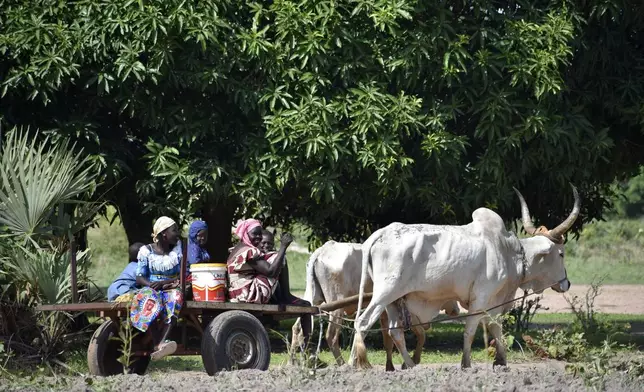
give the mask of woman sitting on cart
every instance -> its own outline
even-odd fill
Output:
[[[265,254],[260,248],[263,236],[263,230],[259,221],[251,218],[240,223],[234,233],[242,240],[231,250],[227,263],[227,268],[229,280],[229,296],[232,302],[243,302],[261,304],[267,304],[274,297],[280,304],[310,306],[310,303],[294,296],[290,292],[288,269],[285,264],[285,251],[292,241],[292,236],[288,233],[282,234],[280,250],[276,253],[272,252]]]
[[[158,317],[163,317],[164,324],[159,342],[151,356],[152,359],[158,359],[174,353],[177,347],[176,342],[168,340],[169,334],[177,319],[183,303],[183,295],[178,287],[182,255],[181,243],[177,224],[171,219],[165,216],[160,218],[155,222],[153,230],[153,243],[140,248],[137,258],[137,282],[142,288],[135,295],[130,311],[131,324],[140,331],[145,332]]]
[[[270,303],[272,299],[281,304],[301,306],[311,306],[310,302],[297,298],[290,293],[289,276],[285,255],[286,250],[293,240],[292,236],[288,233],[284,233],[281,238],[279,252],[263,252],[260,248],[263,238],[263,230],[259,221],[251,218],[240,223],[234,233],[242,240],[231,250],[227,263],[227,268],[229,283],[229,297],[232,302],[242,302],[262,304]],[[301,324],[304,337],[303,348],[307,348],[311,329],[311,317],[301,317]]]
[[[187,251],[187,262],[189,266],[196,263],[206,263],[210,261],[210,256],[208,252],[205,248],[208,238],[208,227],[205,221],[200,220],[196,220],[190,225],[189,229]]]

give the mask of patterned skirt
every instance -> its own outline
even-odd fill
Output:
[[[151,324],[162,313],[166,324],[171,323],[173,317],[178,317],[183,303],[183,296],[180,290],[176,289],[161,291],[157,291],[149,287],[144,287],[135,294],[130,307],[130,318],[132,326],[145,333]]]

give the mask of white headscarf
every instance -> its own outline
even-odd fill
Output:
[[[153,227],[153,232],[152,237],[154,242],[158,242],[158,235],[165,230],[176,224],[175,221],[170,218],[166,216],[161,216],[163,217],[158,218],[155,223]]]

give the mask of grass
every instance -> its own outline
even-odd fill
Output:
[[[458,365],[461,359],[464,323],[451,323],[434,323],[432,327],[426,334],[427,338],[421,359],[421,364],[432,364],[441,363]],[[180,357],[170,357],[151,363],[148,374],[159,374],[169,371],[204,371],[201,356],[184,356]],[[272,349],[270,367],[278,367],[287,364],[288,358],[284,337],[290,339],[290,332],[294,320],[285,320],[280,323],[278,330],[269,332]],[[378,332],[372,332],[367,335],[368,355],[369,361],[374,365],[384,366],[387,357],[382,345],[382,335]],[[556,325],[562,326],[572,322],[575,317],[571,314],[540,314],[534,318],[535,327]],[[473,344],[472,361],[478,363],[491,363],[492,359],[487,356],[484,346],[482,329],[478,328]],[[600,316],[609,322],[637,324],[640,332],[644,331],[644,315],[614,314],[605,314]],[[69,354],[65,363],[76,372],[87,374],[86,353],[80,349]],[[530,351],[516,348],[508,351],[508,360],[511,364],[538,360]],[[340,343],[344,360],[349,360],[352,330],[344,329]],[[624,336],[624,343],[634,343],[640,350],[644,350],[644,337],[640,335]],[[320,359],[329,365],[334,366],[336,361],[323,343]],[[411,355],[416,343],[415,337],[411,333],[407,333],[407,346]],[[402,358],[394,348],[393,361],[398,369],[402,363]],[[317,343],[319,329],[316,322],[313,340],[314,348]]]
[[[111,226],[106,218],[101,218],[98,223],[98,227],[89,229],[87,235],[88,245],[91,250],[92,256],[92,266],[90,270],[90,278],[95,282],[98,287],[104,289],[105,293],[107,288],[111,283],[118,276],[128,263],[128,246],[129,246],[125,232],[119,218],[115,219],[114,223]],[[109,214],[114,214],[115,210],[110,207]]]
[[[640,254],[644,248],[644,218],[627,220],[621,219],[589,224],[584,229],[579,240],[570,240],[566,246],[566,265],[569,277],[575,284],[589,284],[595,276],[607,276],[603,284],[644,284],[644,257]],[[128,245],[124,230],[118,217],[111,226],[106,219],[99,220],[99,227],[88,230],[88,242],[92,252],[93,265],[90,274],[97,285],[105,291],[113,279],[118,276],[127,263],[127,249]],[[304,292],[306,263],[310,255],[288,251],[287,256],[292,291],[300,295]],[[299,244],[306,247],[301,241],[306,239],[305,231],[300,230],[295,232]],[[110,214],[115,213],[112,208]]]
[[[590,283],[595,276],[606,276],[605,284],[644,284],[644,258],[642,254],[644,247],[644,218],[627,220],[619,219],[589,224],[584,229],[578,241],[569,241],[566,247],[566,265],[568,273],[572,281],[582,283]]]
[[[545,313],[541,314],[537,314],[533,319],[533,323],[538,324],[568,324],[573,322],[575,318],[574,314],[570,313]],[[636,322],[644,323],[644,314],[602,314],[599,316],[604,318],[608,321],[617,323]]]

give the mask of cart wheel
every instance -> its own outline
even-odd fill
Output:
[[[87,354],[89,371],[91,375],[102,376],[108,376],[112,375],[123,374],[123,365],[118,360],[122,353],[121,352],[122,343],[111,338],[118,338],[119,329],[117,324],[111,320],[106,320],[95,332],[90,341]],[[129,366],[130,373],[143,375],[146,371],[150,361],[150,356],[140,356],[142,357],[132,358],[135,361]],[[139,333],[132,341],[132,350],[146,350],[142,343],[144,335]]]
[[[246,311],[232,310],[220,314],[209,323],[203,334],[201,349],[201,353],[205,369],[209,375],[214,375],[218,370],[247,369],[267,370],[269,366],[271,351],[268,335],[264,327],[257,318]]]

